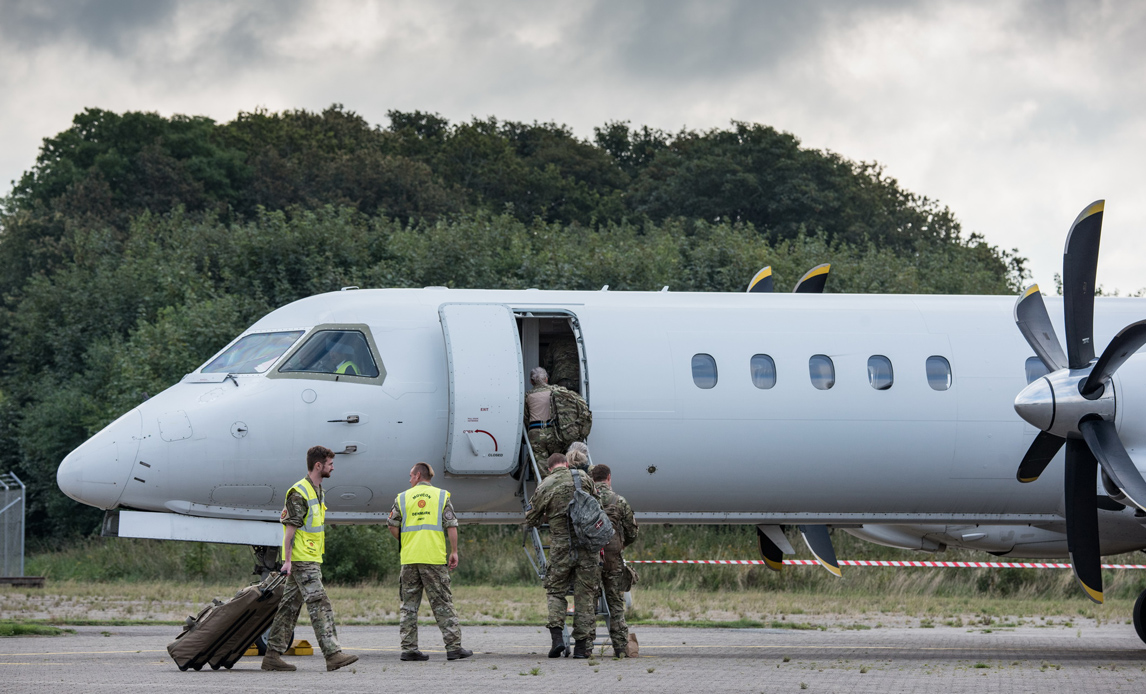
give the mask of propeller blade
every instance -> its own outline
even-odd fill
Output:
[[[1073,369],[1085,368],[1094,358],[1093,335],[1093,304],[1102,220],[1104,212],[1104,201],[1100,200],[1093,203],[1081,212],[1073,224],[1067,238],[1063,261],[1063,285],[1068,366]]]
[[[1089,598],[1100,605],[1103,601],[1103,596],[1097,512],[1097,461],[1085,441],[1078,439],[1067,439],[1064,487],[1066,510],[1067,544],[1074,574]]]
[[[1146,482],[1129,456],[1117,433],[1115,423],[1104,420],[1088,420],[1080,423],[1079,428],[1090,450],[1099,463],[1110,482],[1132,503],[1140,509],[1146,509]]]
[[[1066,367],[1067,360],[1053,327],[1037,284],[1033,284],[1025,290],[1016,303],[1014,309],[1014,320],[1028,343],[1049,371],[1053,372]]]
[[[749,293],[768,293],[773,292],[773,283],[772,270],[770,266],[766,266],[756,273],[751,280],[746,291]]]
[[[820,525],[801,525],[799,528],[808,547],[822,566],[835,576],[842,577],[842,573],[826,526]]]
[[[808,271],[797,283],[793,290],[793,293],[822,293],[825,287],[827,278],[830,271],[830,264],[821,264]]]
[[[762,528],[758,525],[757,529],[759,549],[766,566],[773,571],[780,572],[783,566],[783,551],[779,545],[764,532]]]
[[[1122,329],[1109,343],[1091,372],[1081,389],[1081,393],[1086,396],[1100,389],[1103,380],[1109,377],[1133,354],[1146,343],[1146,319],[1132,324]]]
[[[1037,480],[1047,466],[1062,447],[1066,439],[1044,432],[1040,431],[1025,455],[1018,469],[1016,476],[1019,482],[1028,483]]]

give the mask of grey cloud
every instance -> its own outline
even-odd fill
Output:
[[[809,2],[793,3],[782,0],[740,0],[718,3],[698,3],[687,0],[643,0],[623,4],[604,2],[597,4],[578,29],[578,39],[588,52],[603,51],[621,68],[645,79],[674,82],[700,80],[723,81],[778,67],[790,56],[815,52],[827,29],[863,14],[890,12],[909,4],[899,0],[877,0],[863,3],[835,2]]]
[[[144,36],[172,34],[180,10],[219,16],[221,25],[191,52],[197,60],[218,59],[230,64],[239,64],[264,57],[263,37],[273,35],[274,31],[297,20],[302,4],[301,0],[267,0],[237,4],[209,0],[193,3],[176,0],[0,0],[0,38],[17,50],[32,50],[62,45],[79,50],[89,49],[129,61],[140,59],[136,49]]]
[[[134,37],[140,32],[151,30],[166,23],[173,17],[177,4],[174,0],[0,0],[0,35],[19,48],[38,48],[49,44],[72,43],[119,55],[130,52]]]

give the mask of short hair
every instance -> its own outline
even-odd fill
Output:
[[[547,465],[549,469],[553,468],[557,465],[568,463],[567,458],[563,454],[557,453],[553,453],[547,460]]]
[[[413,467],[414,471],[423,479],[427,481],[431,481],[435,473],[431,465],[425,462],[418,462]]]
[[[320,445],[316,445],[308,449],[306,458],[308,471],[313,470],[316,464],[326,461],[334,456],[334,452],[330,449]]]
[[[532,384],[539,385],[544,382],[547,382],[548,378],[548,372],[542,367],[539,366],[534,368],[530,371],[530,379]]]
[[[611,470],[607,465],[601,464],[593,466],[590,472],[591,479],[596,482],[604,482],[611,474]]]

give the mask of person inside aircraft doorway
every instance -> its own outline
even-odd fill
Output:
[[[429,657],[418,649],[418,612],[424,592],[428,598],[446,647],[448,662],[473,656],[472,651],[462,647],[460,624],[452,600],[450,572],[458,566],[458,524],[448,491],[432,486],[433,469],[428,463],[418,462],[410,471],[410,488],[396,497],[388,522],[391,534],[400,541],[400,592],[401,600],[400,615],[401,661],[427,661]],[[448,556],[446,550],[446,537],[450,544]]]
[[[552,403],[552,392],[557,388],[548,383],[548,373],[543,367],[536,367],[530,371],[530,378],[533,388],[526,393],[524,418],[528,437],[533,454],[543,478],[549,475],[549,471],[547,461],[551,455],[561,452],[562,448],[555,425]]]
[[[294,671],[297,667],[282,660],[281,656],[290,645],[288,641],[295,628],[302,604],[306,604],[317,640],[325,657],[327,670],[332,671],[359,661],[357,656],[344,654],[338,641],[332,606],[323,586],[321,572],[325,543],[324,525],[326,508],[321,482],[332,474],[335,454],[324,446],[313,446],[306,452],[308,474],[288,490],[280,520],[283,525],[282,564],[281,572],[287,575],[286,587],[269,631],[266,654],[261,665],[261,670]]]

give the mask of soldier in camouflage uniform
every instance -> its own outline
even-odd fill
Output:
[[[267,651],[261,665],[262,670],[295,671],[297,667],[282,660],[281,656],[290,645],[289,639],[295,628],[302,604],[306,604],[316,638],[325,657],[327,670],[335,670],[358,661],[358,656],[343,654],[338,641],[332,607],[322,584],[321,567],[324,544],[325,503],[321,482],[333,472],[334,454],[330,449],[316,445],[307,451],[308,475],[288,490],[280,520],[284,527],[283,562],[281,571],[288,576],[284,593],[272,623],[267,641]]]
[[[580,358],[575,340],[572,335],[562,335],[554,338],[547,348],[544,364],[549,374],[552,383],[566,388],[580,394]]]
[[[621,551],[637,539],[639,529],[629,502],[611,489],[611,470],[605,465],[597,465],[592,468],[591,475],[597,486],[600,502],[614,526],[614,537],[603,550],[602,584],[610,614],[609,630],[615,658],[621,658],[627,655],[628,630],[624,612],[624,593],[631,588]]]
[[[548,384],[548,375],[545,369],[536,366],[530,373],[531,382],[534,387],[525,394],[525,404],[524,421],[533,453],[543,477],[548,475],[547,461],[550,455],[560,452],[561,446],[554,423],[551,392],[555,387]]]
[[[403,661],[424,661],[430,658],[418,649],[418,612],[424,591],[428,598],[447,650],[447,660],[452,661],[472,657],[472,651],[461,647],[461,632],[458,617],[452,602],[450,571],[458,566],[458,524],[448,491],[434,487],[429,483],[435,473],[429,464],[420,461],[410,470],[410,489],[397,496],[388,521],[390,532],[401,544],[400,601],[400,635],[402,652],[399,659]],[[445,549],[448,536],[450,548],[448,556]]]
[[[595,635],[595,604],[599,593],[598,570],[598,553],[574,546],[575,541],[568,520],[568,506],[573,497],[575,489],[573,475],[581,476],[583,490],[596,497],[596,489],[587,475],[580,471],[571,471],[564,456],[555,453],[548,461],[551,474],[537,487],[527,507],[526,522],[529,527],[538,527],[548,522],[550,530],[550,551],[544,585],[547,594],[548,614],[547,626],[551,634],[552,644],[548,657],[558,658],[565,649],[563,631],[567,610],[567,595],[569,587],[573,585],[574,607],[573,637],[575,641],[574,658],[588,658]]]

